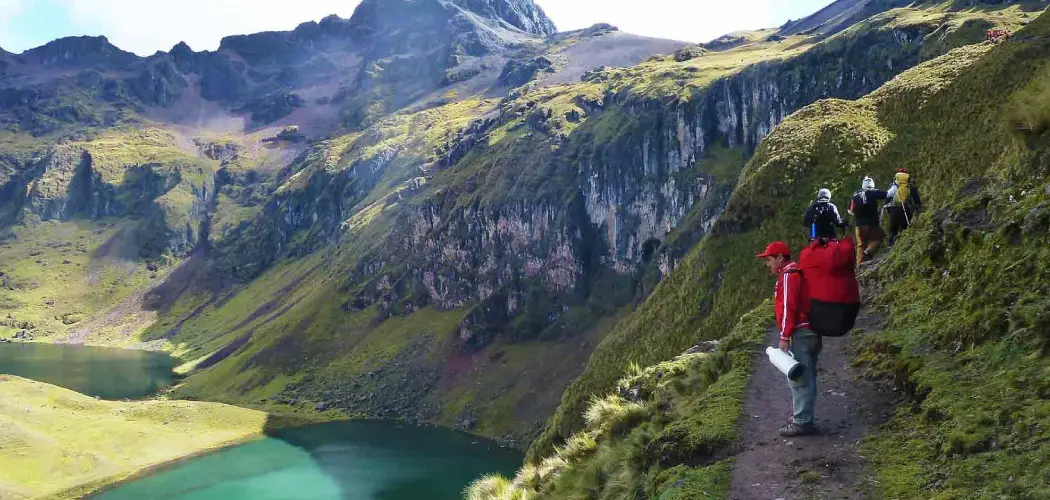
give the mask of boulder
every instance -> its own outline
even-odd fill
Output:
[[[536,78],[541,72],[546,73],[552,73],[555,71],[554,64],[551,60],[543,56],[540,56],[527,61],[515,60],[508,61],[501,73],[499,80],[500,85],[512,87],[519,87],[526,84]]]
[[[697,45],[693,45],[684,47],[675,52],[674,59],[677,62],[683,62],[697,58],[707,54],[711,51]]]

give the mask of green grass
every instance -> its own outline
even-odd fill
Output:
[[[744,391],[752,366],[751,351],[761,342],[771,317],[768,302],[743,317],[714,353],[685,355],[643,370],[635,368],[620,382],[616,393],[592,400],[585,413],[586,425],[550,454],[528,461],[513,479],[491,476],[478,479],[464,494],[471,500],[517,498],[670,498],[674,499],[723,498],[728,494],[730,470],[728,460],[716,460],[716,454],[726,451],[737,437]]]
[[[136,225],[125,221],[79,222],[40,222],[13,228],[9,236],[0,245],[0,273],[3,273],[0,300],[4,305],[5,315],[0,320],[9,332],[23,329],[26,322],[32,326],[26,329],[39,340],[52,340],[85,325],[80,320],[99,315],[151,282],[151,273],[142,262],[120,256],[121,242]]]
[[[1032,116],[1039,116],[1041,91],[1048,66],[1046,35],[1050,30],[1050,21],[1045,14],[1016,35],[1014,40],[992,50],[938,93],[928,99],[920,113],[908,115],[902,109],[886,118],[913,140],[884,154],[889,162],[911,154],[910,166],[922,174],[924,193],[934,204],[877,273],[877,307],[888,319],[885,331],[862,336],[858,341],[865,367],[898,386],[911,400],[896,411],[894,419],[867,442],[865,453],[873,458],[888,497],[901,498],[939,498],[1041,498],[1050,493],[1050,483],[1039,467],[1050,455],[1047,421],[1048,340],[1046,292],[1050,277],[1037,263],[1049,258],[1044,246],[1048,169],[1046,130],[1002,126],[1017,120],[1018,103],[1028,102]]]
[[[353,316],[348,322],[352,324],[357,321],[356,332],[349,334],[360,339],[347,354],[334,361],[323,370],[324,377],[330,377],[338,380],[360,375],[381,367],[404,349],[411,340],[427,332],[431,332],[439,339],[444,339],[453,334],[465,315],[463,310],[443,311],[427,308],[405,317],[391,317],[377,326],[373,327],[367,323],[375,314],[376,310],[367,310]]]
[[[152,164],[170,165],[174,168],[184,167],[192,171],[192,169],[211,162],[196,159],[180,148],[174,134],[158,128],[135,129],[107,131],[92,141],[73,145],[84,149],[91,154],[93,169],[101,175],[103,181],[117,187],[123,182],[127,168],[132,166]]]
[[[1035,78],[1025,87],[1012,96],[1006,103],[1004,113],[1007,126],[1014,132],[1028,136],[1038,136],[1050,128],[1050,67],[1043,70],[1042,74]]]
[[[117,402],[101,401],[58,387],[9,376],[0,376],[0,442],[4,442],[4,451],[0,455],[0,495],[16,498],[52,495],[90,482],[97,487],[114,482],[150,467],[261,435],[267,418],[265,413],[212,403],[157,400],[137,402]]]
[[[733,319],[769,293],[752,255],[771,239],[783,239],[798,247],[804,234],[796,218],[819,187],[832,187],[839,201],[855,189],[863,175],[872,175],[883,185],[897,167],[906,166],[919,177],[928,209],[867,284],[877,291],[873,306],[888,319],[887,331],[858,336],[861,358],[873,376],[884,376],[912,399],[866,443],[865,456],[872,457],[884,493],[890,498],[1040,498],[1048,494],[1046,476],[1036,472],[1047,457],[1046,396],[1047,352],[1045,289],[1050,277],[1035,264],[1049,258],[1042,244],[1048,215],[1048,143],[1045,133],[1002,126],[1012,110],[1010,103],[1037,95],[1048,63],[1046,37],[1050,20],[1045,14],[1003,45],[962,48],[905,73],[865,99],[854,102],[833,100],[819,102],[796,113],[765,140],[745,171],[717,227],[633,315],[625,320],[598,348],[584,376],[566,392],[561,410],[529,455],[534,461],[571,434],[587,396],[610,384],[611,373],[622,372],[632,361],[644,364],[667,356],[696,338],[716,338]]]

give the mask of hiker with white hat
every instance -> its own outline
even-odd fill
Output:
[[[876,182],[870,177],[865,177],[862,182],[862,189],[854,194],[849,206],[848,213],[854,216],[856,228],[857,244],[856,251],[858,264],[872,260],[886,235],[880,223],[879,205],[875,202],[888,199],[888,192],[876,189]]]

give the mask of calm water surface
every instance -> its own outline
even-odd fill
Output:
[[[83,394],[113,400],[128,398],[132,399],[145,397],[172,383],[175,360],[167,354],[134,350],[78,346],[25,343],[2,343],[0,347],[0,374],[14,375],[70,389]]]
[[[521,462],[521,454],[448,430],[419,428],[379,422],[340,422],[298,429],[187,461],[144,478],[92,497],[96,500],[176,499],[181,500],[460,500],[464,488],[481,474],[497,472],[512,475]]]
[[[175,464],[147,476],[92,497],[101,500],[171,499],[190,500],[428,500],[459,499],[465,486],[482,474],[497,472],[512,475],[521,462],[522,455],[491,443],[451,431],[373,422],[340,422],[280,432],[266,438]],[[37,344],[0,344],[0,372],[45,382],[106,399],[143,398],[172,383],[174,360],[165,354],[115,349]]]

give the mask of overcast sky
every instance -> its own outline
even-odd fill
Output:
[[[290,30],[303,21],[318,20],[330,14],[349,17],[359,1],[352,0],[0,0],[0,48],[17,53],[60,37],[79,35],[103,35],[120,48],[142,55],[149,55],[159,50],[167,51],[180,41],[185,41],[195,50],[215,50],[223,36],[271,30]],[[777,26],[788,20],[806,16],[829,4],[831,0],[537,0],[562,31],[583,28],[598,22],[611,23],[630,33],[695,42],[706,41],[731,31]]]

